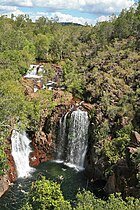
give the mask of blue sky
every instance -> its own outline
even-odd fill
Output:
[[[60,22],[73,22],[83,24],[87,22],[88,24],[92,24],[94,25],[97,21],[101,21],[108,20],[111,15],[113,14],[118,15],[121,11],[123,9],[128,8],[133,5],[138,0],[21,0],[23,1],[17,0],[0,0],[0,15],[8,15],[8,16],[12,14],[16,15],[23,14],[27,14],[34,20],[38,19],[39,17],[44,16],[50,18],[58,17]]]

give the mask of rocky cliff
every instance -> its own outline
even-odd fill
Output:
[[[103,151],[102,144],[98,142],[99,143],[93,143],[91,147],[90,146],[87,155],[86,163],[87,175],[90,177],[88,178],[94,182],[96,181],[100,182],[99,183],[104,180],[104,191],[107,195],[113,193],[117,192],[121,192],[124,197],[129,196],[140,197],[140,188],[139,184],[140,178],[139,155],[140,149],[140,135],[137,131],[132,131],[131,138],[129,144],[125,149],[125,157],[123,157],[117,161],[113,164],[110,164],[108,157],[103,153]]]

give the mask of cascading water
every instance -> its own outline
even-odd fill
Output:
[[[87,149],[88,141],[88,128],[89,124],[88,115],[86,111],[83,111],[79,109],[75,110],[77,111],[73,111],[70,117],[70,119],[67,118],[68,114],[67,113],[63,119],[63,123],[61,120],[60,127],[60,132],[61,136],[58,147],[57,154],[58,154],[57,158],[63,158],[64,161],[70,164],[75,165],[80,168],[82,168],[84,165],[84,161]],[[68,129],[67,126],[67,119],[68,121]]]
[[[70,163],[82,167],[84,166],[84,161],[87,148],[88,142],[88,127],[89,125],[88,116],[87,112],[83,111],[82,112],[79,108],[78,110],[72,112],[70,120],[69,130],[68,137],[68,148],[66,160]]]
[[[32,150],[31,149],[29,143],[30,145],[30,141],[25,132],[22,133],[22,134],[15,130],[13,130],[11,138],[12,144],[12,154],[16,167],[18,179],[20,177],[25,177],[29,176],[30,172],[34,169],[29,166],[29,155]]]
[[[25,74],[24,78],[32,78],[30,79],[35,78],[33,79],[38,79],[42,78],[42,75],[38,75],[38,73],[43,73],[44,71],[43,66],[35,65],[30,65],[30,68],[26,75]]]
[[[61,140],[58,145],[57,150],[57,160],[64,160],[65,156],[65,151],[66,135],[66,131],[67,121],[67,117],[69,113],[68,111],[64,116],[65,117],[60,118],[59,125],[60,126],[59,133],[59,139],[61,139]]]

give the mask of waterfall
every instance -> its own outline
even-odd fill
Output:
[[[73,111],[69,119],[68,117],[68,113],[64,116],[63,121],[63,123],[61,119],[60,122],[60,131],[61,137],[59,143],[57,152],[58,154],[57,158],[59,157],[60,159],[64,158],[62,159],[69,164],[75,165],[80,168],[82,168],[84,165],[84,161],[87,149],[88,141],[88,128],[89,124],[88,115],[86,111],[83,111],[79,109],[75,110],[77,111]],[[67,125],[67,123],[68,124],[68,128]],[[68,119],[68,123],[67,122]]]
[[[12,146],[12,154],[16,167],[18,179],[20,177],[25,177],[29,176],[30,172],[34,169],[29,166],[29,155],[32,150],[31,149],[29,143],[30,145],[30,141],[25,132],[21,133],[15,130],[14,129],[11,136]]]
[[[68,116],[69,112],[68,112],[63,116],[65,117],[60,118],[59,125],[60,129],[59,130],[59,139],[60,139],[57,149],[57,160],[64,160],[65,153],[65,149],[66,135],[67,116]]]
[[[70,163],[82,167],[84,166],[84,161],[87,148],[88,142],[88,127],[89,125],[88,116],[87,112],[83,111],[82,112],[79,108],[77,111],[73,111],[71,115],[69,128],[68,139],[68,148],[66,160]]]
[[[38,73],[43,73],[44,71],[43,66],[37,65],[30,65],[30,68],[26,75],[25,74],[24,78],[28,78],[28,79],[30,78],[33,79],[31,78],[38,79],[42,78],[42,75],[38,75]]]

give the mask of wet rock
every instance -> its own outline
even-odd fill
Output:
[[[12,154],[11,156],[11,152],[10,149],[5,149],[6,155],[7,155],[8,163],[9,168],[7,169],[9,169],[7,174],[9,178],[7,179],[9,179],[11,183],[16,181],[17,176],[16,171],[15,163]]]
[[[30,166],[38,166],[40,162],[39,159],[39,152],[37,147],[34,143],[34,147],[33,145],[34,149],[34,150],[30,155]]]
[[[3,175],[5,176],[0,176],[0,197],[9,189],[10,183],[10,182],[7,175]]]
[[[116,184],[116,178],[114,173],[110,176],[109,177],[106,184],[104,188],[105,193],[107,194],[111,194],[116,192],[116,186],[117,182]]]
[[[139,148],[129,147],[128,146],[128,150],[130,154],[134,154],[137,153],[138,149]]]
[[[82,104],[81,102],[81,106],[86,109],[89,110],[93,109],[93,105],[92,105],[88,103],[83,102]]]

